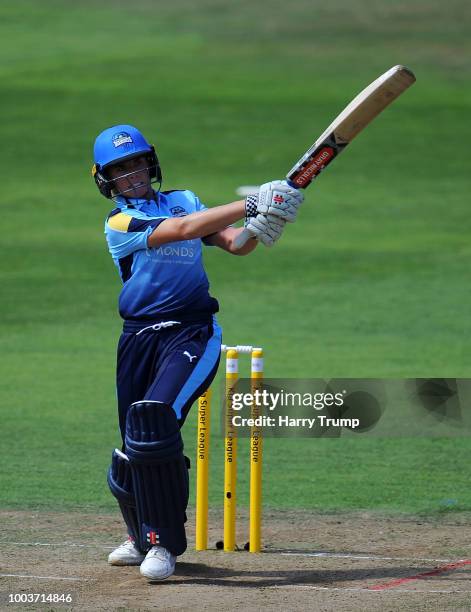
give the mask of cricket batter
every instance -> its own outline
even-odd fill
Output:
[[[280,237],[286,222],[295,220],[303,195],[284,181],[275,181],[262,185],[257,196],[207,209],[195,194],[187,190],[161,191],[162,173],[155,150],[134,126],[116,125],[103,131],[95,140],[93,176],[101,194],[114,202],[115,207],[106,218],[105,233],[109,251],[121,277],[122,287],[119,299],[119,311],[125,325],[118,344],[116,380],[119,423],[123,449],[113,451],[107,482],[120,507],[129,538],[109,555],[109,563],[115,565],[140,565],[140,573],[151,581],[164,580],[173,574],[177,557],[186,551],[185,514],[189,496],[188,461],[184,454],[180,430],[193,403],[210,385],[216,373],[220,357],[221,331],[215,317],[219,302],[209,294],[209,285],[202,261],[202,246],[216,246],[235,255],[246,255],[254,250],[259,242],[271,247]],[[242,218],[255,237],[237,251],[233,240],[243,230],[231,226]],[[158,183],[157,191],[151,186]]]

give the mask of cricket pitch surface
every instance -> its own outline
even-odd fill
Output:
[[[222,514],[213,510],[210,515],[209,551],[194,552],[194,514],[190,512],[187,527],[189,543],[187,552],[178,560],[175,575],[165,582],[150,584],[140,576],[138,567],[113,567],[107,564],[107,554],[126,538],[118,514],[51,513],[31,511],[0,511],[1,532],[0,537],[0,609],[143,610],[250,610],[262,608],[266,610],[471,610],[471,523],[467,514],[447,515],[437,519],[384,515],[363,512],[325,515],[298,511],[265,511],[263,518],[264,552],[255,555],[242,551],[227,553],[215,550],[215,542],[222,538]],[[13,594],[70,594],[72,603],[9,603]],[[247,516],[240,511],[238,522],[238,541],[241,549],[247,538]]]

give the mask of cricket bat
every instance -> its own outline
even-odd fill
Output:
[[[396,65],[379,77],[358,94],[336,118],[298,161],[288,173],[286,179],[293,187],[305,189],[345,148],[353,139],[360,132],[378,115],[390,104],[415,82],[416,78],[411,70],[401,65]],[[253,236],[252,232],[246,228],[235,238],[235,246],[238,250]]]

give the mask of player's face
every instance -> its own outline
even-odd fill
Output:
[[[148,169],[149,163],[145,156],[140,156],[135,158],[117,163],[109,167],[108,172],[109,178],[114,180],[112,188],[114,192],[118,193],[130,198],[143,198],[152,197],[152,192],[149,173]]]

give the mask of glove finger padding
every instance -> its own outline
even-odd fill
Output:
[[[272,214],[268,214],[266,215],[259,215],[260,217],[264,217],[268,223],[269,227],[273,229],[273,230],[277,230],[281,233],[286,224],[286,220],[282,219],[278,216]]]
[[[258,196],[257,209],[258,213],[275,215],[289,222],[294,222],[297,215],[298,207],[302,204],[304,197],[302,192],[292,187],[285,181],[273,181],[263,184],[260,188]]]
[[[261,242],[266,246],[272,246],[280,237],[285,225],[285,221],[273,215],[265,215],[259,214],[250,220],[247,227],[258,239]]]
[[[272,203],[268,208],[266,212],[263,212],[263,214],[274,215],[279,217],[287,222],[295,222],[298,212],[298,206],[293,198],[288,196],[283,199],[279,192],[274,191],[273,196],[275,204]],[[276,198],[280,199],[277,202]]]
[[[266,234],[273,238],[279,237],[283,229],[284,223],[277,218],[271,215],[267,216],[259,214],[259,215],[251,220],[251,224],[249,225],[249,229],[255,230],[262,234]],[[276,221],[272,221],[272,219],[276,219]]]

